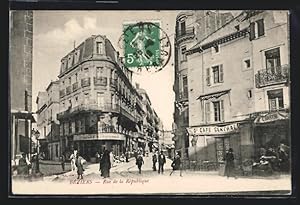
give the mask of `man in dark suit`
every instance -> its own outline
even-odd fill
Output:
[[[159,168],[158,171],[159,175],[161,172],[163,175],[164,169],[163,167],[166,162],[166,159],[164,153],[163,155],[163,151],[162,150],[158,157]]]

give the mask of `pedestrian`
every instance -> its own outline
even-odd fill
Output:
[[[38,158],[37,153],[36,153],[32,155],[31,162],[31,174],[34,175],[36,174],[38,170],[37,169],[37,156]]]
[[[161,172],[163,175],[164,169],[164,164],[166,163],[166,159],[164,153],[163,155],[163,151],[162,150],[158,157],[158,161],[159,167],[158,171],[159,175]]]
[[[77,150],[73,150],[75,151],[71,154],[70,158],[71,162],[71,170],[72,172],[76,170],[76,165],[75,164],[77,152]]]
[[[17,174],[20,175],[25,176],[29,174],[29,165],[26,159],[26,154],[24,153],[22,153],[22,157],[19,160],[18,166],[17,169]]]
[[[110,172],[111,164],[110,158],[110,154],[108,150],[105,150],[100,160],[100,166],[101,176],[103,176],[105,178],[109,177],[110,173],[108,172]]]
[[[153,165],[152,169],[153,167],[153,171],[156,171],[157,155],[156,153],[153,153],[152,159]]]
[[[99,163],[100,157],[99,151],[98,153],[97,151],[95,155],[96,161],[96,163]]]
[[[136,164],[137,165],[139,170],[139,174],[141,174],[141,168],[144,163],[143,157],[142,153],[139,153],[137,157]]]
[[[111,166],[112,168],[114,165],[114,155],[112,151],[109,151],[109,154]]]
[[[172,175],[174,171],[179,170],[180,170],[180,176],[182,176],[181,164],[181,160],[180,156],[178,152],[176,152],[176,156],[175,156],[173,161],[171,165],[173,169],[170,174],[170,176]]]
[[[232,147],[231,149],[230,147],[225,156],[225,174],[227,177],[228,179],[231,176],[236,178],[235,172],[234,159],[234,155]]]
[[[129,161],[129,153],[128,149],[125,153],[126,162],[128,163]]]
[[[62,169],[64,172],[65,170],[65,161],[66,161],[65,157],[65,153],[63,153],[60,158]]]
[[[79,153],[77,151],[75,162],[75,164],[77,168],[77,175],[78,175],[77,179],[83,179],[83,172],[85,171],[83,167],[83,164],[85,160],[81,157]]]

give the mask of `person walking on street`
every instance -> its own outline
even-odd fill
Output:
[[[75,151],[71,154],[70,158],[71,162],[71,170],[72,172],[76,170],[76,165],[75,164],[77,152],[77,150],[73,150]]]
[[[109,177],[110,174],[109,174],[111,166],[110,155],[108,150],[105,150],[100,160],[100,166],[101,176],[103,176],[105,178]]]
[[[62,169],[64,172],[65,170],[65,161],[66,161],[65,157],[65,153],[63,153],[60,158]]]
[[[75,164],[77,168],[77,172],[78,176],[77,179],[83,179],[83,173],[84,171],[83,164],[85,160],[79,155],[79,153],[76,154]]]
[[[231,148],[229,148],[229,149],[225,156],[225,174],[227,177],[228,179],[231,176],[237,178],[235,174],[234,157],[233,149]]]
[[[170,174],[170,176],[172,175],[174,171],[179,170],[180,172],[180,176],[182,176],[181,161],[181,160],[180,156],[178,152],[176,152],[176,156],[175,156],[173,161],[171,165],[173,169]]]
[[[159,168],[158,172],[159,174],[162,173],[163,175],[164,169],[164,164],[166,163],[166,159],[164,153],[163,155],[163,151],[162,150],[158,157]]]
[[[140,152],[137,157],[136,164],[137,165],[139,170],[139,174],[141,174],[141,168],[144,163],[143,156]]]
[[[29,165],[26,159],[26,154],[24,153],[22,153],[22,156],[19,160],[19,162],[17,168],[17,174],[23,176],[27,176],[29,173]]]
[[[153,171],[156,171],[157,155],[156,153],[153,153],[152,159],[153,165],[152,169],[153,167]]]

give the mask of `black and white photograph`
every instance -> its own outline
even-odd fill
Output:
[[[9,10],[9,113],[9,173],[11,180],[11,191],[13,195],[113,195],[221,195],[225,194],[236,195],[245,194],[292,195],[292,188],[290,64],[290,10]]]

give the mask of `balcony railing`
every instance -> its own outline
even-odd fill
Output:
[[[66,89],[66,95],[67,95],[71,94],[72,90],[71,91],[71,86],[68,86]]]
[[[103,86],[107,86],[107,78],[105,77],[94,77],[94,85],[100,86],[98,85]]]
[[[118,80],[116,79],[110,78],[110,86],[114,88],[117,88]]]
[[[267,69],[259,70],[257,74],[255,74],[255,79],[257,89],[258,88],[260,88],[276,84],[280,83],[284,83],[288,82],[289,76],[289,65],[283,65],[270,70],[272,69]]]
[[[85,78],[81,79],[81,86],[84,87],[90,86],[90,77]]]
[[[72,85],[73,91],[73,92],[79,89],[79,84],[80,83],[76,82]]]
[[[189,27],[184,30],[178,30],[176,37],[176,40],[178,40],[185,37],[194,37],[195,33],[194,31],[194,27]]]
[[[59,92],[60,99],[61,98],[65,96],[65,89],[61,90]]]

